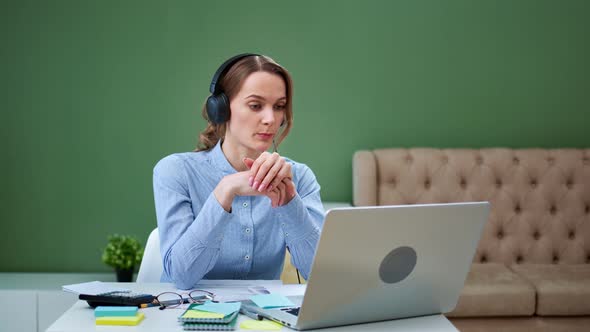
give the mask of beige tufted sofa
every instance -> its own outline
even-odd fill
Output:
[[[574,149],[440,149],[416,148],[412,149],[384,149],[369,151],[358,151],[353,158],[353,202],[355,206],[389,205],[473,201],[489,201],[492,207],[490,216],[479,244],[471,270],[455,310],[447,315],[460,331],[590,331],[590,150]]]

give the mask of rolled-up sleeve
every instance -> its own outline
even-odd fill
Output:
[[[163,261],[163,270],[168,279],[174,282],[177,287],[183,289],[189,289],[202,279],[205,274],[213,268],[219,256],[220,247],[227,222],[231,214],[225,211],[211,192],[200,200],[191,199],[191,194],[188,187],[187,173],[182,160],[174,155],[162,159],[154,168],[153,177],[154,196],[157,220],[160,238],[160,248]],[[199,211],[196,217],[192,211]],[[192,206],[197,203],[201,206]]]
[[[299,164],[303,166],[297,185],[297,194],[289,203],[281,207],[277,208],[277,215],[283,230],[286,244],[292,257],[292,263],[300,272],[305,279],[308,279],[312,263],[324,220],[324,211],[320,195],[320,187],[312,171],[306,166]]]

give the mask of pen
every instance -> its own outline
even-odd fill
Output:
[[[254,312],[249,311],[244,309],[240,309],[240,313],[245,315],[255,320],[263,320],[263,317],[260,315]]]

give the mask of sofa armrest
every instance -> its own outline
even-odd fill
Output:
[[[356,151],[353,157],[353,206],[372,206],[377,205],[378,198],[377,195],[377,166],[374,153],[370,151]]]

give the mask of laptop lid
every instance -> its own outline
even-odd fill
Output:
[[[484,225],[488,218],[490,206],[488,202],[470,202],[464,203],[338,208],[328,211],[316,252],[309,280],[297,322],[296,329],[307,329],[386,320],[451,312],[456,305],[474,256]]]

